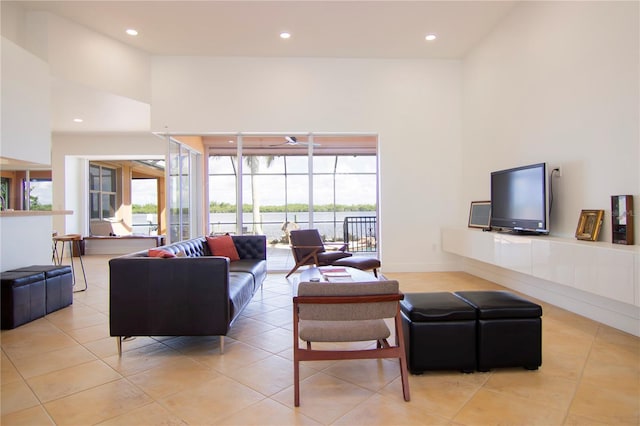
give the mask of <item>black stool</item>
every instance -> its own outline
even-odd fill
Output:
[[[426,370],[459,370],[469,373],[474,371],[476,367],[476,310],[459,298],[448,292],[434,292],[432,293],[405,293],[405,298],[400,302],[403,319],[403,325],[409,370],[414,374],[418,374]]]
[[[542,307],[515,294],[505,291],[461,291],[453,293],[475,308],[478,313],[477,336],[477,367],[479,371],[488,371],[493,368],[500,367],[523,367],[530,370],[536,370],[541,364],[541,350],[542,346],[541,325]]]
[[[10,272],[43,272],[45,277],[46,299],[46,314],[50,313],[65,307],[73,303],[73,277],[71,267],[67,265],[31,265],[31,266],[15,269]]]
[[[12,329],[35,319],[45,316],[45,302],[46,298],[45,281],[44,273],[7,271],[0,273],[1,290],[1,329]]]

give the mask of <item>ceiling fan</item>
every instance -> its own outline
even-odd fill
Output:
[[[319,143],[315,143],[311,144],[310,142],[300,141],[299,142],[295,136],[285,136],[285,142],[280,144],[272,145],[271,144],[272,147],[283,146],[307,146],[311,145],[316,146],[320,146],[320,144]]]

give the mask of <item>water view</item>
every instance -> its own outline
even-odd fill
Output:
[[[266,235],[268,242],[285,242],[286,231],[309,228],[309,212],[288,213],[280,212],[261,213],[260,217],[261,221],[262,233]],[[326,240],[337,240],[341,241],[345,238],[343,226],[345,217],[376,218],[376,212],[314,212],[314,226]],[[236,233],[236,220],[234,213],[216,213],[210,215],[210,231],[217,234],[230,233]],[[157,214],[134,214],[133,218],[134,234],[153,235],[157,234]],[[243,213],[244,228],[242,233],[251,233],[255,232],[252,213]],[[375,226],[365,228],[359,232],[364,237],[374,237],[376,232]]]

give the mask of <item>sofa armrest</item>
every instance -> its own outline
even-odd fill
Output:
[[[214,257],[175,258],[167,259],[143,257],[126,257],[114,258],[109,261],[110,278],[110,332],[112,336],[157,336],[180,335],[226,335],[230,321],[229,294],[229,262],[226,257]]]

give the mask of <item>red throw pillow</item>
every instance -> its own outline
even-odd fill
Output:
[[[174,254],[166,250],[160,249],[149,249],[148,251],[148,255],[149,257],[168,258],[172,258],[176,257]]]
[[[228,257],[231,261],[235,261],[240,260],[240,258],[232,238],[229,234],[217,237],[206,237],[207,242],[212,255],[217,256],[221,256]]]

